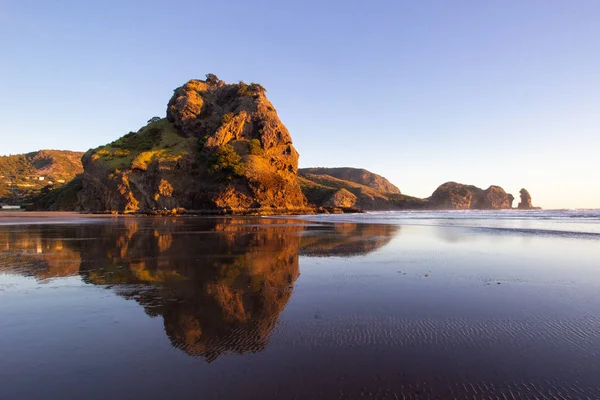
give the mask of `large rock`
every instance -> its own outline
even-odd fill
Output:
[[[520,203],[518,204],[518,208],[521,209],[533,209],[532,200],[529,192],[525,189],[524,188],[520,190]]]
[[[454,182],[447,182],[438,187],[429,199],[429,203],[428,208],[435,209],[507,209],[511,208],[514,197],[506,192],[500,186],[490,186],[488,189],[484,190],[472,185],[466,185]]]
[[[265,95],[265,89],[257,84],[227,84],[209,73],[206,80],[192,80],[176,90],[168,103],[166,119],[154,118],[136,133],[131,132],[114,142],[90,151],[83,156],[84,171],[79,199],[82,210],[130,212],[176,209],[238,213],[306,212],[308,204],[297,182],[298,153],[293,146],[290,134],[279,118],[274,108]]]

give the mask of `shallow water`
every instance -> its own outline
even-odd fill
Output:
[[[598,212],[531,212],[443,213],[384,213],[294,218],[81,218],[63,214],[42,220],[0,218],[0,386],[3,399],[129,398],[387,398],[391,399],[504,398],[600,398],[600,237]]]

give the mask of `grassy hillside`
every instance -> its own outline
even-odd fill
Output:
[[[117,140],[94,150],[91,154],[92,160],[104,163],[112,169],[134,168],[145,169],[154,160],[158,158],[165,161],[170,160],[176,160],[184,154],[190,152],[197,140],[191,138],[185,138],[180,135],[174,125],[166,119],[161,119],[150,123],[136,132],[130,132]]]
[[[42,150],[35,152],[6,156],[0,156],[0,203],[22,204],[30,201],[45,191],[62,186],[72,181],[76,175],[83,172],[81,160],[83,153],[79,152],[52,150]]]
[[[298,177],[298,181],[303,192],[311,204],[319,206],[338,207],[351,207],[366,210],[389,210],[409,208],[423,208],[427,204],[426,200],[421,199],[396,193],[384,193],[367,186],[351,181],[340,179],[329,175],[319,174],[301,173]],[[340,193],[344,193],[349,192],[356,197],[355,203],[350,206],[347,204],[348,196],[339,196],[346,200],[345,205],[336,204],[336,195]]]
[[[327,168],[319,167],[317,168],[301,168],[298,172],[302,175],[308,174],[315,175],[324,175],[347,181],[356,183],[370,188],[382,193],[401,194],[399,189],[385,178],[379,175],[364,169],[349,167],[341,167]]]

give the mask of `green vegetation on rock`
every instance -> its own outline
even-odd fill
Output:
[[[60,211],[67,211],[78,210],[78,194],[82,188],[82,184],[81,177],[77,175],[74,179],[62,186],[48,191],[43,191],[39,199],[36,200],[32,208],[37,210]]]
[[[188,138],[182,138],[175,127],[166,119],[153,120],[137,132],[130,132],[115,141],[86,153],[94,161],[103,163],[111,170],[123,169],[129,166],[140,169],[145,169],[150,162],[155,159],[175,159],[190,151],[193,141]]]
[[[176,90],[167,105],[167,118],[158,120],[154,118],[150,119],[148,125],[113,142],[87,152],[83,159],[82,189],[79,197],[82,209],[90,211],[111,212],[147,212],[177,210],[237,213],[267,213],[308,211],[308,204],[296,180],[298,155],[294,148],[288,131],[279,119],[275,110],[265,95],[265,89],[257,84],[227,84],[212,74],[208,74],[205,80],[191,80]]]
[[[230,179],[231,175],[238,176],[242,176],[245,171],[245,165],[240,155],[235,150],[233,146],[226,144],[218,148],[210,159],[210,166],[209,168],[211,172],[217,172],[224,173]]]

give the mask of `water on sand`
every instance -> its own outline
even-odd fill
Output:
[[[64,214],[29,217],[0,214],[0,386],[3,399],[253,398],[387,398],[392,399],[505,398],[600,398],[600,273],[600,214],[596,212],[532,212],[446,213],[385,213],[297,218],[85,218]]]

